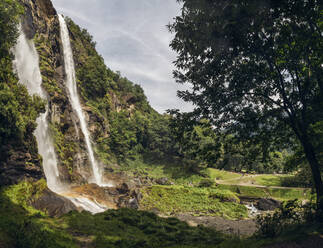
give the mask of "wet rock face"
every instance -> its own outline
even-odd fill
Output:
[[[29,135],[25,139],[29,141],[25,144],[6,144],[0,147],[0,186],[16,184],[25,179],[35,181],[45,177],[41,165],[41,159],[37,153],[37,145],[36,141],[34,137]]]
[[[40,8],[42,12],[46,14],[46,15],[50,17],[51,16],[57,15],[57,13],[51,1],[52,0],[33,0],[33,2],[37,2],[36,3]]]
[[[33,23],[33,19],[31,11],[31,9],[27,7],[25,9],[25,15],[22,19],[22,28],[24,32],[26,35],[27,39],[32,39],[35,35],[36,33],[35,28]]]
[[[241,204],[248,204],[252,203],[258,210],[265,211],[272,211],[280,207],[281,206],[281,202],[277,200],[269,198],[248,197],[240,197],[240,200]]]

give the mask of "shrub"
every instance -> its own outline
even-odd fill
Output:
[[[202,179],[199,184],[199,187],[212,187],[214,185],[214,181],[212,179],[206,178],[204,179]]]
[[[281,234],[283,230],[287,228],[287,227],[296,226],[300,224],[308,222],[312,222],[319,219],[315,210],[315,204],[313,203],[302,204],[295,199],[295,200],[288,201],[285,203],[278,209],[274,213],[270,213],[266,215],[261,215],[257,216],[257,222],[258,230],[257,234],[260,236],[271,238],[275,237]]]

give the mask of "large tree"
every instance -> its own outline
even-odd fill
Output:
[[[216,126],[244,136],[254,137],[259,135],[266,140],[279,137],[288,137],[292,135],[298,139],[302,146],[306,157],[310,165],[316,189],[318,202],[323,205],[323,188],[317,146],[315,139],[315,126],[323,120],[323,90],[322,75],[323,57],[322,51],[323,13],[321,1],[317,0],[177,0],[183,4],[181,15],[176,17],[173,24],[169,24],[170,31],[176,34],[170,46],[178,53],[175,63],[177,70],[173,73],[178,83],[187,83],[191,86],[190,90],[179,92],[179,96],[187,101],[191,101],[196,106],[195,113],[211,119]]]

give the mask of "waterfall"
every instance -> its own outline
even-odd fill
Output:
[[[37,127],[34,133],[37,141],[39,154],[43,157],[43,167],[47,182],[48,188],[54,192],[59,194],[70,200],[78,207],[93,213],[98,213],[107,210],[108,208],[96,202],[81,196],[63,196],[70,190],[68,185],[65,185],[60,181],[56,155],[53,141],[50,135],[50,130],[48,120],[48,104],[46,104],[46,112],[40,115],[37,119]],[[16,46],[13,49],[13,53],[15,57],[13,63],[14,69],[18,76],[19,82],[25,85],[31,95],[36,94],[47,101],[47,97],[46,93],[42,88],[42,79],[39,64],[39,56],[32,40],[28,40],[23,32],[21,27],[19,27],[19,35]]]
[[[18,38],[17,43],[13,50],[15,58],[13,62],[14,69],[18,75],[19,82],[27,87],[29,94],[36,94],[47,101],[46,94],[41,86],[42,80],[39,65],[39,58],[34,44],[32,40],[28,40],[23,32],[21,27],[19,27],[20,34]],[[46,178],[48,187],[55,192],[61,191],[63,187],[59,179],[59,173],[55,151],[52,139],[51,139],[49,127],[47,119],[48,113],[48,103],[46,106],[46,112],[40,115],[37,119],[37,127],[34,134],[38,144],[38,150],[43,159],[43,167]]]
[[[95,159],[90,139],[90,136],[82,109],[78,95],[76,82],[75,69],[73,55],[71,46],[70,42],[69,33],[66,23],[62,15],[59,15],[60,29],[61,38],[63,45],[63,49],[65,65],[66,77],[66,85],[69,92],[69,96],[71,104],[73,109],[76,113],[80,121],[80,125],[84,136],[90,162],[92,167],[93,175],[92,182],[93,182],[100,186],[104,186],[101,181],[100,170],[97,162]]]

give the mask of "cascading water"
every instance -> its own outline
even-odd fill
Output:
[[[28,40],[22,31],[20,26],[20,34],[18,38],[17,43],[13,50],[16,59],[13,61],[14,67],[18,75],[20,83],[26,86],[30,94],[38,94],[42,99],[47,99],[46,94],[41,86],[42,80],[39,65],[39,58],[36,49],[32,40]],[[37,120],[37,127],[34,133],[36,137],[38,145],[38,150],[43,159],[43,167],[47,182],[48,187],[55,192],[59,192],[64,188],[59,178],[59,172],[53,142],[51,138],[47,119],[48,113],[48,105],[46,105],[46,112],[40,115]]]
[[[107,210],[107,207],[101,205],[95,201],[92,201],[84,197],[74,196],[64,196],[69,190],[68,185],[63,185],[60,180],[59,175],[59,171],[57,165],[57,160],[53,142],[50,135],[50,131],[47,118],[48,114],[48,105],[46,105],[46,113],[41,114],[37,120],[37,127],[34,134],[35,134],[38,145],[38,150],[43,159],[43,167],[47,182],[48,187],[54,192],[58,193],[71,200],[76,206],[93,213],[98,213]],[[15,58],[13,62],[14,68],[18,75],[20,83],[26,86],[30,94],[36,94],[45,99],[47,99],[45,91],[41,88],[42,80],[39,65],[39,58],[36,49],[32,40],[28,40],[20,28],[20,34],[18,38],[17,43],[13,50]]]
[[[92,168],[93,174],[92,181],[100,186],[106,186],[102,182],[100,174],[100,170],[97,162],[95,159],[94,154],[91,143],[90,138],[85,119],[80,102],[77,91],[74,61],[70,41],[68,29],[65,21],[62,15],[59,15],[60,29],[61,38],[63,45],[63,49],[65,65],[66,77],[66,83],[69,93],[70,100],[72,107],[76,113],[80,121],[80,125],[84,136],[87,149]]]
[[[106,211],[108,209],[107,207],[102,205],[95,201],[92,201],[87,198],[81,197],[75,198],[71,197],[67,197],[74,203],[75,206],[80,207],[85,210],[90,212],[94,214]]]

